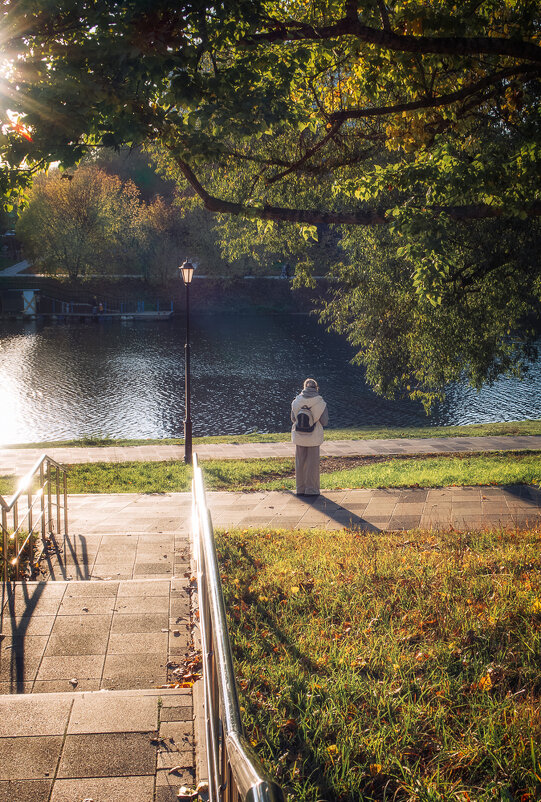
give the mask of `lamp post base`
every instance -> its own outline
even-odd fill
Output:
[[[191,420],[184,420],[184,430],[185,448],[184,463],[192,465],[192,425]]]

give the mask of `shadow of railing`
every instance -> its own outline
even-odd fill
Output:
[[[50,580],[65,580],[71,578],[71,571],[75,571],[77,580],[89,580],[91,575],[88,563],[88,550],[86,537],[82,535],[72,535],[63,537],[63,547],[59,544],[54,536],[50,537],[49,547],[42,557],[41,563],[46,569]],[[68,554],[71,558],[68,564]],[[72,538],[77,538],[73,542]]]
[[[24,693],[26,661],[25,640],[29,626],[35,613],[38,603],[42,596],[46,586],[47,582],[41,582],[31,586],[26,583],[4,583],[2,590],[2,610],[0,618],[0,626],[3,636],[0,643],[0,667],[2,668],[9,659],[9,675],[10,691],[16,693]],[[17,613],[18,599],[22,596],[25,602],[24,607],[18,615]],[[4,645],[5,640],[8,636],[7,629],[12,642]],[[5,653],[9,650],[9,656]]]

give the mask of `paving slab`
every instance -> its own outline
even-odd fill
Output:
[[[0,802],[49,802],[52,784],[52,780],[16,780],[0,781]]]

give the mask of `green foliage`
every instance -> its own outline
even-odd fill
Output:
[[[329,301],[322,306],[321,317],[330,327],[345,335],[357,349],[356,361],[365,366],[367,379],[377,392],[390,398],[402,395],[421,400],[428,410],[449,383],[465,379],[476,389],[502,375],[523,376],[537,352],[533,343],[537,335],[534,323],[538,315],[540,266],[537,257],[540,227],[527,221],[505,226],[501,221],[480,221],[458,229],[441,221],[408,237],[394,230],[347,231],[341,243],[346,260],[334,268],[335,288]]]

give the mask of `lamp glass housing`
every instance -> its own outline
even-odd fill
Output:
[[[190,262],[186,261],[179,268],[181,272],[183,280],[185,284],[190,284],[192,281],[194,270],[194,266]]]

